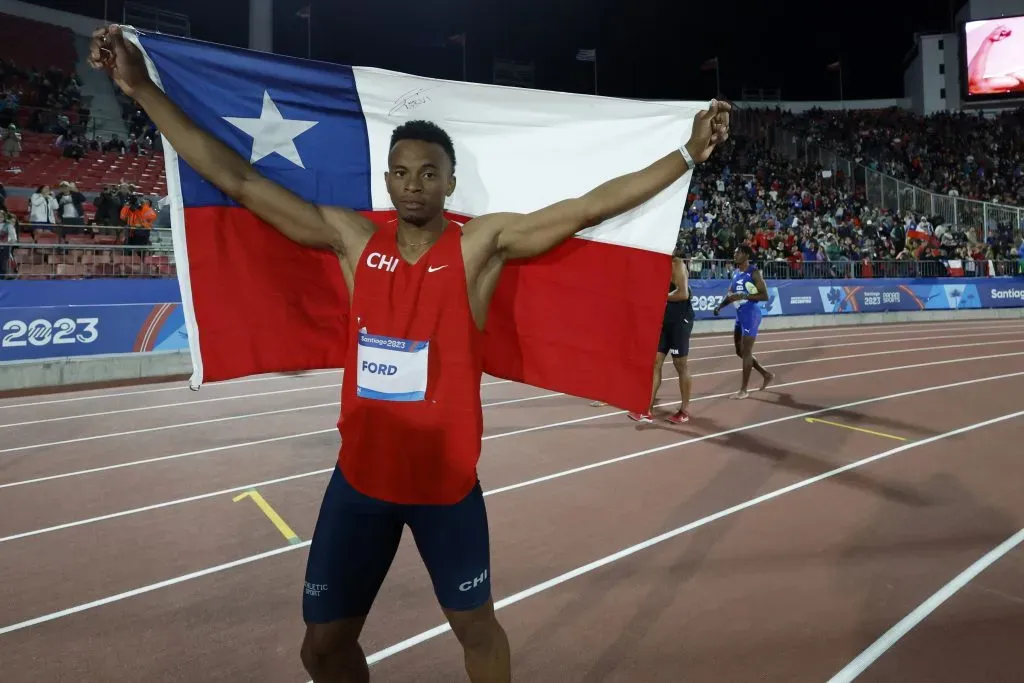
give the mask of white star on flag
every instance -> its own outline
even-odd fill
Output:
[[[318,121],[285,120],[269,94],[265,89],[261,114],[259,118],[221,117],[252,137],[253,141],[250,163],[254,164],[265,157],[275,152],[301,168],[305,167],[294,142],[295,138],[316,125]]]

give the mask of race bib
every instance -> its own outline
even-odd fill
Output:
[[[427,386],[429,342],[408,340],[359,332],[357,363],[357,396],[365,398],[393,401],[424,401]]]

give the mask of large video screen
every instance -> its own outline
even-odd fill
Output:
[[[1024,16],[1017,16],[966,22],[963,27],[962,58],[963,90],[968,99],[1011,97],[1024,97]]]

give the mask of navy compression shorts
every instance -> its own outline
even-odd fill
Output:
[[[472,610],[483,605],[491,598],[488,522],[480,483],[463,499],[454,505],[403,505],[371,498],[355,490],[336,466],[324,496],[308,555],[303,600],[303,615],[305,623],[325,623],[339,619],[366,616],[375,599],[399,546],[404,527],[408,525],[432,581],[436,597],[443,608],[452,611]]]

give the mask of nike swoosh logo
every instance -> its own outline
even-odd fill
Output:
[[[428,268],[428,272],[431,273],[441,270],[447,267],[447,265],[443,265],[441,266],[436,267],[430,266]]]

